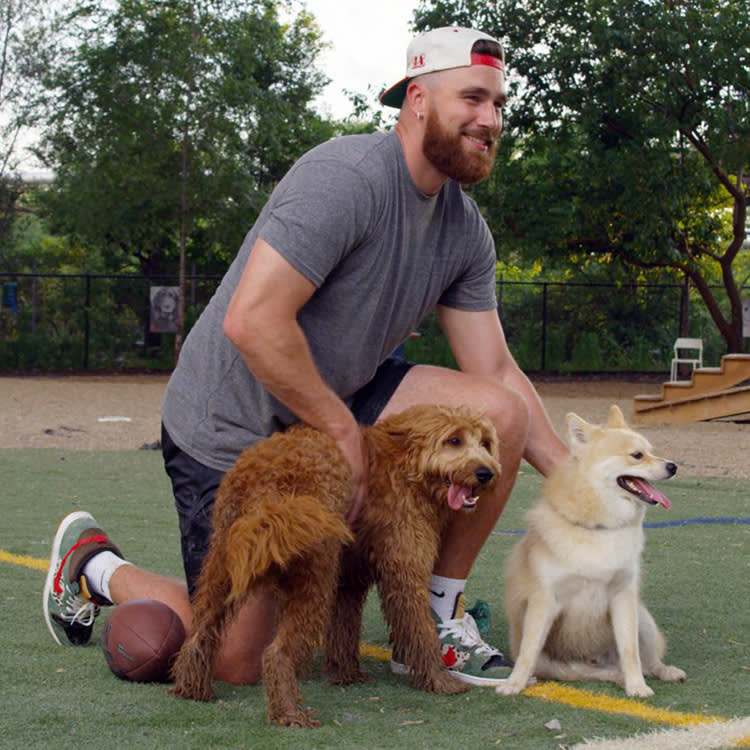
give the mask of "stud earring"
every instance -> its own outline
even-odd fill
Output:
[[[420,112],[416,115],[418,120],[422,120],[424,116],[423,113]]]

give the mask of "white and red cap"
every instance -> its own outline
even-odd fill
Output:
[[[406,92],[408,82],[415,77],[429,73],[455,68],[477,65],[486,65],[504,71],[504,55],[501,44],[491,36],[472,29],[460,27],[441,27],[423,33],[413,39],[407,49],[406,76],[381,94],[380,99],[381,103],[389,107],[401,108]],[[500,45],[502,59],[490,55],[472,54],[472,46],[479,40],[488,40]]]

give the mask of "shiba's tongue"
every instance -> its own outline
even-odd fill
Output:
[[[643,500],[652,504],[660,504],[666,509],[671,508],[671,503],[667,497],[643,479],[631,476],[622,476],[619,480],[623,487],[632,493],[637,495]]]
[[[461,486],[454,483],[451,483],[448,490],[448,494],[447,498],[449,507],[453,510],[456,511],[462,510],[465,504],[472,504],[472,490],[465,486]]]

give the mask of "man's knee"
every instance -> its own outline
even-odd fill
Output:
[[[234,685],[250,685],[257,684],[262,679],[262,669],[260,663],[252,662],[239,662],[235,660],[230,660],[224,661],[220,660],[217,664],[214,673],[214,679],[218,681],[225,682]]]
[[[250,598],[226,630],[214,669],[214,679],[238,685],[254,684],[260,681],[262,674],[262,659],[265,648],[272,641],[275,634],[276,606],[270,591],[258,590]]]
[[[504,385],[495,383],[489,383],[488,387],[491,391],[490,397],[485,401],[488,405],[485,409],[485,414],[492,422],[497,430],[502,451],[522,454],[526,444],[530,420],[530,412],[527,402],[521,393]]]

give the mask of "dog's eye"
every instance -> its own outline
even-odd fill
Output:
[[[482,448],[486,450],[489,453],[491,453],[491,442],[488,440],[483,440],[481,444]]]
[[[462,444],[462,439],[458,436],[452,436],[445,441],[446,444],[455,447],[460,447]]]
[[[643,459],[644,455],[642,452],[638,451],[631,453],[631,457],[636,460],[640,460]]]

